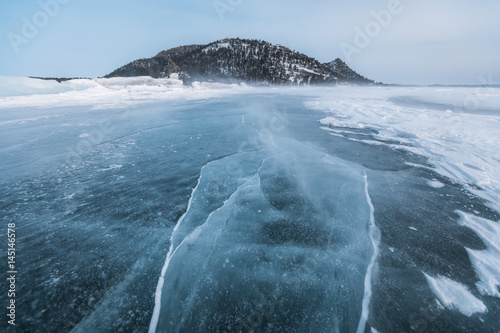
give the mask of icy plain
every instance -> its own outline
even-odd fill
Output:
[[[281,88],[197,83],[187,89],[176,79],[155,80],[150,78],[79,80],[60,83],[26,78],[0,77],[0,171],[2,224],[17,223],[19,275],[19,326],[20,330],[92,332],[366,332],[422,331],[493,332],[500,331],[500,154],[500,87],[381,87]]]

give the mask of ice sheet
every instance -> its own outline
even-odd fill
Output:
[[[404,267],[401,271],[434,272],[420,282],[427,291],[431,288],[442,305],[472,316],[456,326],[499,328],[495,321],[499,290],[499,232],[494,216],[473,193],[489,201],[485,204],[498,208],[499,160],[497,152],[499,121],[494,109],[499,89],[478,96],[473,88],[363,87],[301,88],[254,87],[195,82],[192,87],[183,87],[176,78],[161,80],[146,78],[80,80],[59,83],[24,78],[8,81],[17,89],[0,98],[0,151],[3,171],[1,179],[6,185],[5,202],[9,216],[24,224],[30,242],[44,241],[48,235],[91,250],[101,245],[103,270],[112,275],[116,265],[129,272],[111,292],[101,295],[86,284],[84,297],[99,295],[106,298],[91,314],[81,312],[80,332],[90,331],[117,318],[116,327],[125,327],[129,309],[137,316],[148,303],[158,280],[157,305],[163,302],[167,320],[172,309],[183,316],[194,313],[201,318],[214,318],[200,304],[217,304],[217,297],[204,290],[228,291],[235,302],[248,299],[229,322],[240,324],[257,308],[280,323],[293,318],[282,327],[300,327],[308,323],[361,331],[377,320],[377,308],[387,299],[396,303],[401,297],[388,293],[381,296],[377,286],[406,285],[407,281],[392,273],[378,280],[386,267],[377,267],[378,257]],[[56,263],[64,268],[55,273],[31,257],[24,268],[29,272],[49,270],[54,275],[30,275],[44,283],[67,287],[66,278],[79,285],[101,278],[85,276],[84,255],[68,253],[66,258]],[[224,272],[244,275],[262,286],[251,290],[241,285],[242,295],[218,281],[242,283],[239,278],[229,279]],[[154,224],[170,215],[169,227],[150,230],[147,239],[128,227],[128,223]],[[322,310],[295,306],[325,287],[332,299],[323,299]],[[380,228],[385,238],[377,239],[372,218],[373,211],[397,222]],[[460,99],[480,98],[478,112],[459,109]],[[376,327],[381,332],[397,328],[402,319],[379,320]],[[404,318],[411,314],[414,299],[396,305]],[[82,150],[55,174],[53,164],[60,166],[69,151]],[[123,245],[137,264],[120,264]],[[113,225],[106,233],[93,233],[112,217]],[[141,279],[144,295],[133,294],[142,273],[150,280]],[[275,305],[285,301],[293,316],[287,316]],[[347,216],[352,205],[360,207],[362,217]],[[47,244],[35,243],[45,255],[53,250]],[[315,227],[330,224],[334,229],[318,233]],[[64,227],[45,227],[53,217]],[[25,311],[48,309],[40,302]],[[391,199],[385,209],[376,209],[386,197]],[[339,215],[357,222],[343,226]],[[259,224],[263,226],[255,233],[243,231]],[[282,275],[284,262],[294,268]],[[175,280],[187,289],[171,288]],[[428,156],[435,169],[425,159],[409,152]],[[18,183],[12,179],[22,174],[27,177]],[[191,267],[184,267],[183,258],[190,258]],[[82,230],[94,236],[81,239]],[[66,267],[78,261],[80,269]],[[148,203],[135,199],[152,196]],[[265,149],[254,142],[267,141]],[[99,211],[93,215],[85,215],[89,209]],[[175,199],[175,207],[163,208]],[[41,169],[48,177],[35,175]],[[177,298],[187,301],[178,307]],[[79,298],[77,291],[65,290]],[[59,317],[60,326],[68,322]],[[388,243],[391,236],[399,242]],[[348,163],[340,155],[349,155]],[[452,317],[442,316],[450,324]],[[482,219],[472,214],[491,217]],[[187,205],[187,213],[179,220]]]
[[[364,330],[371,291],[371,273],[376,257],[376,242],[371,240],[374,220],[368,202],[367,185],[359,169],[292,140],[277,140],[273,144],[274,148],[258,152],[242,152],[208,164],[202,170],[199,182],[191,198],[189,207],[172,236],[172,247],[167,259],[157,295],[162,300],[157,305],[149,332],[186,331],[198,331],[208,327],[231,327],[243,329],[253,323],[247,321],[248,314],[258,311],[260,317],[279,332],[291,327],[323,331],[334,326],[344,331]],[[227,178],[228,169],[233,177]],[[222,304],[232,304],[229,309]]]

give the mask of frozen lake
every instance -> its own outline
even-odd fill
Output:
[[[499,158],[497,150],[500,130],[500,87],[483,92],[475,109],[462,108],[461,95],[478,96],[473,88],[448,88],[436,93],[434,88],[412,88],[244,89],[240,87],[212,96],[204,90],[199,98],[167,97],[152,89],[142,95],[129,89],[130,102],[121,104],[115,95],[96,95],[97,104],[77,102],[80,91],[0,98],[0,147],[1,223],[16,223],[17,300],[16,329],[29,331],[120,332],[292,332],[412,332],[496,332],[500,330]],[[0,289],[8,290],[4,280]]]

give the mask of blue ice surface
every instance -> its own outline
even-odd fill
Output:
[[[431,166],[425,158],[394,147],[395,142],[374,146],[328,135],[318,122],[324,115],[301,106],[307,97],[272,94],[238,96],[209,101],[149,104],[121,109],[93,110],[84,107],[35,110],[15,110],[23,121],[11,121],[2,113],[0,139],[1,223],[16,222],[18,235],[19,285],[19,313],[23,314],[17,330],[94,332],[105,331],[137,331],[250,332],[354,332],[369,326],[383,332],[425,329],[429,331],[498,331],[499,302],[473,291],[477,278],[464,248],[483,250],[485,245],[472,231],[458,225],[457,209],[496,221],[499,214],[488,208],[485,202],[428,168],[418,168],[407,164]],[[489,308],[487,313],[470,317],[438,307],[422,271],[433,276],[446,276],[468,287]],[[349,137],[365,138],[376,133],[372,129],[349,129]],[[373,222],[380,231],[380,249],[373,248]],[[426,185],[434,179],[446,185],[438,189]]]
[[[158,331],[216,331],[220,326],[240,330],[265,322],[277,331],[285,331],[291,327],[301,330],[322,331],[329,327],[355,331],[360,318],[364,279],[373,249],[368,234],[370,210],[365,197],[362,169],[334,158],[309,146],[290,139],[275,139],[272,145],[255,152],[243,151],[210,163],[204,166],[189,209],[172,236],[172,250],[164,278],[158,327]]]

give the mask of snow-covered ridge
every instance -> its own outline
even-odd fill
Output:
[[[89,105],[95,108],[103,108],[122,107],[133,104],[176,99],[201,99],[220,96],[224,94],[242,92],[251,88],[243,84],[227,84],[204,82],[194,82],[191,87],[186,87],[175,72],[170,78],[155,79],[151,77],[100,78],[96,79],[78,79],[60,82],[53,80],[46,80],[23,77],[12,77],[0,76],[0,109],[5,109],[23,107],[61,107],[68,106]]]
[[[217,51],[222,48],[224,48],[231,49],[231,45],[227,42],[223,42],[225,43],[218,43],[214,45],[211,45],[203,49],[202,52],[207,53],[210,51]]]
[[[62,93],[74,90],[84,90],[97,86],[92,80],[76,80],[64,81],[60,83],[54,80],[46,80],[24,77],[0,76],[0,100],[3,101],[6,97],[19,96],[24,96],[38,94],[55,94]]]

